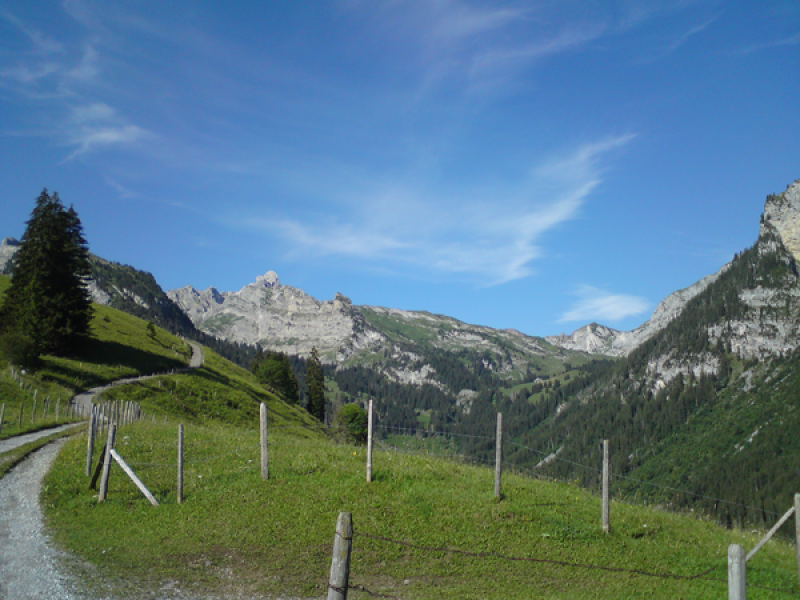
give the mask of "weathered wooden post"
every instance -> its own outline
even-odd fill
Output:
[[[496,458],[494,488],[494,497],[498,499],[502,498],[501,485],[502,461],[502,437],[503,433],[502,420],[502,413],[497,412],[496,439]]]
[[[112,459],[111,450],[113,450],[114,444],[115,432],[116,428],[113,423],[109,425],[107,442],[100,487],[98,502],[103,502],[106,498],[108,487],[108,481],[111,463]]]
[[[794,499],[795,516],[796,534],[796,554],[798,566],[798,579],[800,582],[800,494],[795,494]]]
[[[348,589],[349,572],[353,530],[351,512],[340,512],[337,520],[328,588],[327,600],[346,600]]]
[[[729,600],[746,600],[746,556],[744,548],[738,544],[730,544],[728,550],[728,596]]]
[[[2,426],[4,421],[5,407],[5,403],[3,403],[1,408],[0,409],[0,431],[2,431]]]
[[[372,461],[373,439],[373,400],[370,398],[368,405],[368,420],[367,445],[366,481],[369,483],[372,482]]]
[[[35,423],[35,419],[37,404],[36,394],[34,394],[33,404],[31,416],[31,423]]]
[[[267,428],[267,408],[266,404],[262,402],[260,405],[260,435],[261,457],[261,476],[262,480],[267,480],[269,476],[268,449]]]
[[[609,533],[609,450],[608,440],[603,440],[603,456],[602,479],[602,528],[605,533]]]
[[[184,428],[183,424],[179,424],[178,431],[178,461],[177,484],[177,503],[181,504],[183,500],[183,460],[184,438]]]
[[[24,410],[24,403],[22,400],[20,403],[19,418],[18,426],[21,430],[22,427]]]
[[[61,401],[60,397],[59,397],[56,402],[55,415],[56,421],[58,421],[60,417],[60,401]]]
[[[86,456],[85,473],[87,477],[92,475],[93,448],[95,439],[96,416],[93,412],[90,418],[90,421],[88,429],[87,454]]]

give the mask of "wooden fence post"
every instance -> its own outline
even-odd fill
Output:
[[[0,409],[0,431],[2,431],[2,426],[4,421],[5,409],[5,403],[3,403],[1,408]]]
[[[609,447],[608,440],[603,440],[603,456],[602,479],[602,528],[605,533],[608,533],[610,528],[609,521]]]
[[[21,430],[23,421],[24,405],[24,401],[20,401],[19,419],[18,426]]]
[[[366,481],[369,483],[372,482],[372,465],[373,437],[373,400],[370,398],[368,405],[368,420],[367,445]]]
[[[795,494],[794,497],[795,519],[796,547],[796,553],[798,568],[798,579],[800,582],[800,494]]]
[[[61,401],[60,397],[59,397],[56,402],[55,415],[56,421],[58,421],[60,416],[60,401]]]
[[[502,413],[498,412],[497,414],[496,437],[496,462],[495,469],[494,492],[495,498],[500,499],[502,495],[501,490],[502,455],[503,418]]]
[[[156,499],[143,483],[135,474],[132,469],[128,466],[119,454],[112,448],[109,453],[112,457],[129,477],[137,487],[153,506],[160,506]]]
[[[262,402],[260,405],[260,438],[261,460],[261,476],[262,480],[267,480],[269,476],[268,447],[267,428],[267,408],[266,404]]]
[[[183,500],[183,457],[184,435],[184,428],[183,424],[179,424],[178,431],[178,461],[177,484],[177,503],[181,504]]]
[[[745,550],[740,544],[730,544],[728,550],[728,596],[729,600],[746,600],[746,569]]]
[[[31,423],[35,423],[35,417],[36,413],[37,403],[36,395],[34,395],[32,412],[31,415]]]
[[[86,458],[85,473],[87,477],[91,476],[92,472],[93,449],[95,438],[96,417],[94,413],[91,414],[88,430],[87,453]]]
[[[109,425],[108,434],[108,438],[104,460],[98,502],[103,502],[105,499],[107,494],[109,473],[112,459],[111,451],[114,445],[115,432],[116,428],[113,423]]]
[[[328,588],[327,600],[346,600],[347,596],[353,530],[351,512],[340,512],[337,520]]]

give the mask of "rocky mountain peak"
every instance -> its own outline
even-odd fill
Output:
[[[783,193],[769,196],[766,201],[760,234],[764,235],[767,229],[771,224],[780,236],[784,244],[796,261],[800,262],[800,179],[787,186],[787,188]]]
[[[280,283],[279,278],[276,272],[270,270],[262,276],[257,276],[255,284],[266,288],[272,288],[279,287]]]

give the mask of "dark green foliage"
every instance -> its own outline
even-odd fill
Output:
[[[256,376],[261,384],[282,397],[290,404],[297,404],[299,400],[298,387],[289,358],[285,353],[271,351],[263,352],[259,349],[251,366],[251,370]]]
[[[51,196],[45,189],[38,198],[17,252],[14,257],[12,270],[14,274],[2,311],[2,324],[4,332],[15,332],[32,341],[37,353],[67,354],[75,349],[90,334],[91,312],[91,299],[85,285],[90,273],[89,256],[80,221],[74,208],[65,209],[55,193]]]
[[[334,428],[340,431],[346,439],[350,442],[362,445],[366,443],[368,419],[366,411],[359,405],[352,402],[341,407],[334,419]]]
[[[0,355],[4,356],[8,361],[17,366],[33,370],[37,368],[40,364],[39,351],[33,339],[25,335],[18,329],[11,329],[0,336]]]
[[[306,382],[308,393],[308,410],[311,415],[324,423],[325,415],[325,388],[324,377],[320,360],[316,348],[314,347],[307,362],[306,378]]]

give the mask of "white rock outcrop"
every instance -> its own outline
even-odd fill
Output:
[[[167,295],[185,312],[197,327],[224,339],[252,344],[259,343],[265,348],[301,355],[308,355],[314,346],[321,354],[333,352],[336,356],[348,342],[357,347],[379,342],[372,331],[363,340],[357,336],[355,323],[359,316],[353,309],[349,299],[338,293],[333,300],[321,302],[297,288],[280,284],[278,276],[274,271],[269,271],[237,292],[220,292],[212,287],[201,292],[190,286],[168,291]]]

